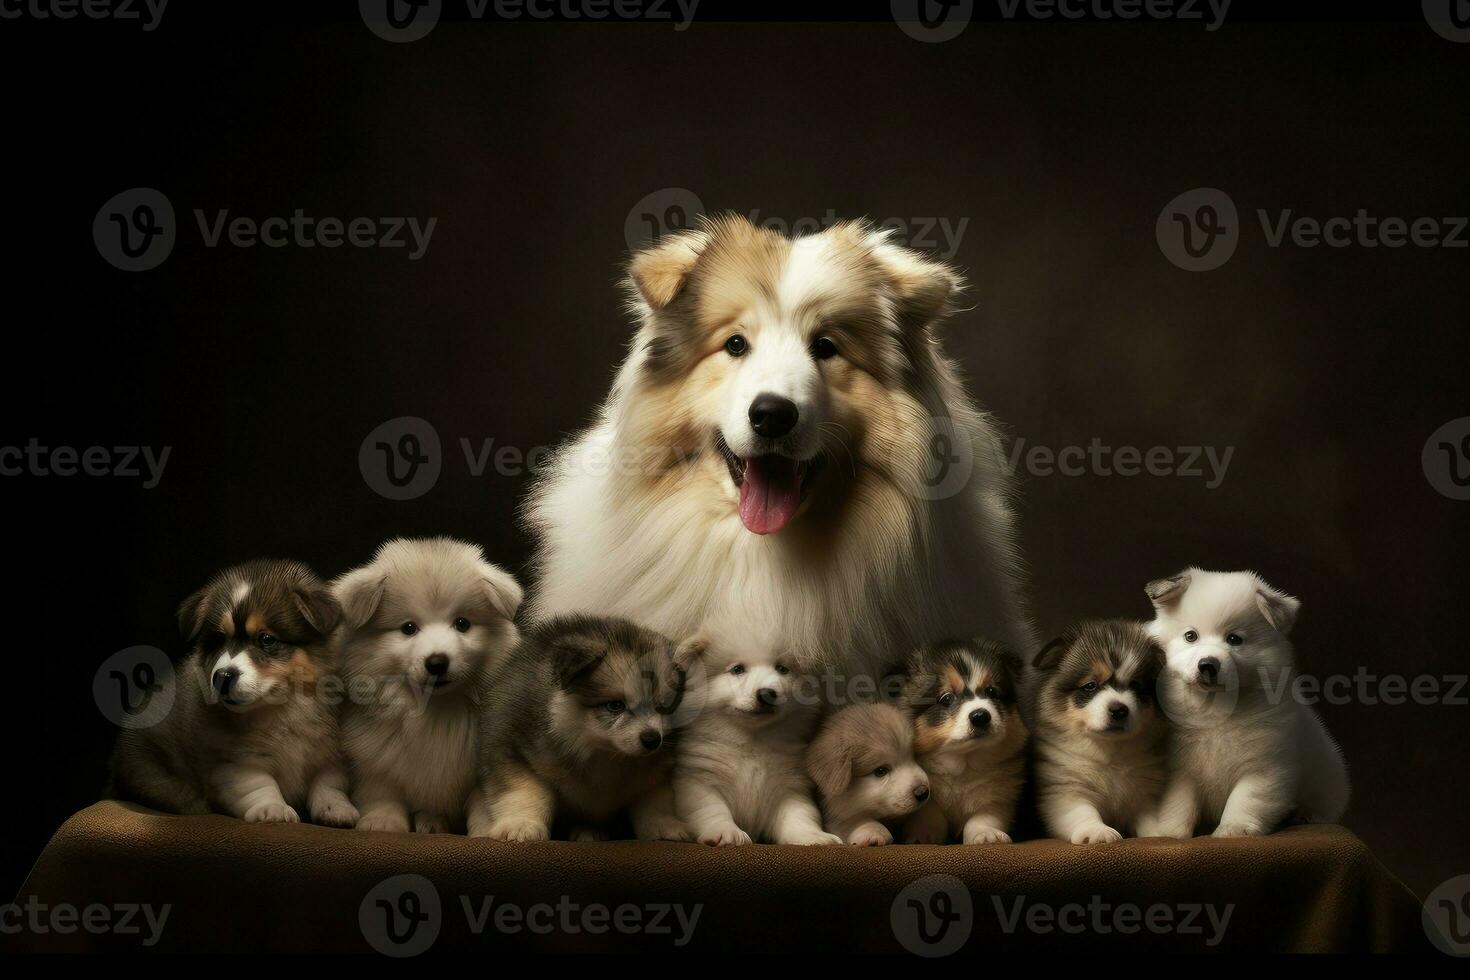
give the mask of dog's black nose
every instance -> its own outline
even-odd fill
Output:
[[[655,730],[649,729],[642,732],[639,737],[640,743],[645,750],[651,752],[659,748],[662,741],[661,733]]]
[[[425,668],[428,674],[435,677],[440,677],[448,672],[450,663],[449,658],[446,654],[440,653],[435,653],[428,656],[425,661]]]
[[[914,788],[913,795],[917,801],[922,803],[929,797],[930,791],[928,787],[924,785],[919,785]]]
[[[982,708],[974,711],[968,716],[972,727],[978,730],[988,727],[991,721],[991,715],[989,711]]]
[[[1120,702],[1114,702],[1109,706],[1108,711],[1109,718],[1114,721],[1123,721],[1129,716],[1130,710],[1127,705]]]
[[[1213,684],[1217,682],[1220,666],[1218,659],[1211,657],[1205,657],[1200,660],[1198,664],[1198,671],[1202,680],[1209,684]]]
[[[769,688],[762,688],[757,691],[757,699],[760,704],[767,706],[774,706],[778,704],[779,698],[779,694],[775,689]]]
[[[753,429],[760,436],[773,439],[785,436],[795,427],[799,416],[798,408],[791,400],[772,394],[761,394],[756,397],[749,409],[749,418]]]
[[[240,676],[240,669],[233,667],[217,669],[212,676],[212,685],[221,696],[227,697]]]

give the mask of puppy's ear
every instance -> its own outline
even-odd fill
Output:
[[[965,285],[963,277],[948,265],[928,258],[919,252],[893,242],[891,229],[880,229],[868,233],[868,245],[883,271],[897,303],[900,321],[917,330],[953,312],[954,304]]]
[[[332,585],[332,591],[340,606],[342,623],[353,629],[361,628],[372,619],[383,597],[387,577],[376,567],[369,565],[353,570],[340,578]]]
[[[708,642],[701,636],[697,635],[686,639],[678,645],[673,654],[672,661],[675,668],[686,673],[690,670],[697,659],[701,658],[708,648]]]
[[[683,289],[689,275],[709,241],[709,233],[691,229],[665,235],[656,242],[633,256],[628,267],[629,279],[645,302],[655,311],[663,309],[676,298]]]
[[[312,590],[294,589],[292,593],[292,599],[298,611],[310,626],[322,636],[328,636],[336,627],[342,619],[342,607],[326,588]]]
[[[508,621],[513,622],[523,599],[523,590],[517,581],[513,576],[496,566],[487,562],[481,562],[482,585],[487,598],[494,609]]]
[[[607,654],[606,644],[593,636],[577,633],[572,633],[556,637],[551,643],[552,664],[559,684],[564,690],[571,688],[580,677],[599,663]]]
[[[1072,640],[1070,634],[1064,633],[1045,644],[1032,660],[1032,666],[1039,671],[1050,671],[1056,669],[1059,665],[1063,656],[1071,646]]]
[[[1191,574],[1186,571],[1172,577],[1151,581],[1145,587],[1145,591],[1155,608],[1161,610],[1174,605],[1183,597],[1191,582]]]
[[[1295,623],[1300,607],[1300,600],[1271,587],[1262,580],[1256,595],[1256,603],[1261,613],[1274,628],[1284,636],[1289,634]]]
[[[185,599],[178,608],[176,615],[180,634],[188,644],[196,640],[202,631],[206,612],[206,589],[200,589]]]
[[[830,729],[818,736],[808,751],[808,772],[824,798],[830,800],[845,792],[851,783],[855,747],[842,729]]]

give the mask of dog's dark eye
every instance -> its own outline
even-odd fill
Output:
[[[1226,636],[1226,644],[1233,646],[1239,646],[1244,643],[1244,639],[1239,633],[1231,633]]]
[[[954,694],[950,692],[945,692],[938,700],[939,705],[943,707],[949,707],[953,705],[955,700]]]
[[[404,635],[410,637],[415,635],[419,630],[417,624],[410,621],[402,624],[399,631]]]
[[[1094,681],[1090,681],[1081,686],[1080,690],[1087,693],[1095,692],[1098,688],[1098,683]]]
[[[785,675],[789,674],[789,669],[786,665],[778,664],[774,667],[778,674]]]
[[[740,664],[734,664],[729,669],[729,673],[733,675],[740,675],[745,673],[745,667]]]
[[[1193,629],[1189,629],[1182,635],[1186,642],[1193,643],[1198,640],[1199,634]]]
[[[470,631],[471,625],[470,621],[463,617],[455,618],[453,625],[455,630],[462,633]]]
[[[622,713],[626,710],[626,706],[625,702],[617,700],[607,702],[603,705],[604,709],[609,713],[613,715],[618,715]]]
[[[873,771],[872,775],[877,778],[883,778],[889,775],[892,770],[886,766],[880,766]]]
[[[739,357],[744,355],[748,349],[748,341],[741,335],[737,334],[731,336],[726,342],[724,346],[727,353],[734,357]]]
[[[993,699],[998,698],[1000,695],[999,689],[993,686],[989,686],[984,689],[983,693],[985,697]]]
[[[829,359],[838,353],[838,349],[835,343],[830,337],[823,336],[817,338],[813,343],[811,349],[813,357],[819,360]]]
[[[262,633],[257,636],[257,641],[262,650],[269,651],[275,648],[278,642],[276,637],[268,633]]]

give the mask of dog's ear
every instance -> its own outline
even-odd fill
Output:
[[[515,578],[497,566],[481,561],[480,566],[483,590],[492,607],[506,620],[513,622],[523,599],[523,590]]]
[[[1060,664],[1062,658],[1072,644],[1072,637],[1070,633],[1064,633],[1045,644],[1035,656],[1032,661],[1032,666],[1036,669],[1044,672],[1056,669]]]
[[[651,245],[634,255],[628,266],[629,279],[645,302],[655,311],[663,309],[677,297],[682,290],[691,271],[709,242],[709,233],[703,230],[689,229],[665,235]]]
[[[703,656],[708,648],[708,642],[701,636],[697,635],[686,639],[678,645],[672,656],[672,661],[675,668],[686,673],[691,669],[695,660]]]
[[[606,643],[598,638],[587,634],[574,632],[555,637],[550,644],[553,668],[559,685],[564,689],[570,689],[580,677],[597,665],[607,654]]]
[[[200,589],[189,596],[182,602],[176,613],[179,632],[186,643],[193,643],[202,632],[206,610],[206,589]]]
[[[1187,570],[1174,576],[1149,582],[1145,587],[1145,591],[1155,608],[1161,610],[1176,604],[1183,596],[1191,583],[1191,575]]]
[[[1274,628],[1284,636],[1289,634],[1295,623],[1300,607],[1300,600],[1271,587],[1261,579],[1256,596],[1256,603],[1261,613]]]
[[[883,270],[890,289],[898,305],[899,318],[907,327],[921,328],[949,314],[965,284],[963,277],[947,264],[930,259],[921,253],[892,241],[892,229],[879,229],[869,233],[867,241],[872,253]]]
[[[383,597],[386,584],[386,576],[376,567],[368,564],[345,574],[332,585],[332,591],[340,606],[342,623],[353,629],[361,628],[373,618]]]
[[[298,611],[310,626],[321,636],[329,636],[342,619],[342,607],[327,588],[310,589],[292,589],[292,599]]]
[[[830,800],[842,794],[851,784],[854,759],[854,747],[843,726],[826,730],[814,741],[808,751],[808,773],[824,798]]]

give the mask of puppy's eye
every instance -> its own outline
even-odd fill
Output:
[[[1186,642],[1193,643],[1197,641],[1199,637],[1199,635],[1195,629],[1189,629],[1182,635]]]
[[[740,675],[745,673],[746,668],[740,664],[735,664],[730,667],[728,672],[733,675]]]
[[[949,707],[953,705],[955,701],[955,697],[953,693],[949,692],[945,692],[938,700],[939,705],[943,707]]]
[[[613,715],[618,715],[622,713],[626,710],[626,706],[625,702],[618,700],[614,700],[608,702],[603,705],[604,710]]]
[[[983,693],[985,697],[995,699],[999,697],[1000,693],[999,689],[993,686],[989,686],[984,689]]]
[[[743,335],[736,334],[727,339],[724,346],[725,351],[733,357],[741,357],[748,351],[748,343],[746,339]]]
[[[471,624],[469,620],[463,617],[459,617],[454,620],[453,626],[455,630],[462,633],[467,632],[471,629]]]
[[[268,633],[260,633],[257,638],[257,642],[262,650],[269,651],[275,648],[278,642],[276,637]]]
[[[1226,644],[1233,646],[1241,646],[1244,642],[1244,637],[1237,633],[1231,633],[1226,636]]]
[[[405,636],[410,637],[416,635],[419,631],[417,624],[410,621],[402,624],[399,631]]]
[[[813,357],[819,360],[825,360],[837,355],[838,351],[836,344],[830,337],[824,336],[817,338],[813,343],[811,349]]]
[[[1091,693],[1094,692],[1098,689],[1098,683],[1094,681],[1090,681],[1080,687],[1081,692]]]
[[[789,668],[782,664],[778,664],[774,667],[778,674],[785,675],[789,674],[790,672]]]
[[[883,778],[889,775],[891,771],[890,767],[884,766],[880,766],[873,771],[872,775],[876,778]]]

